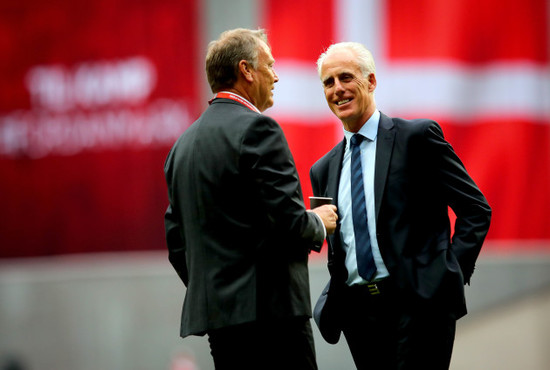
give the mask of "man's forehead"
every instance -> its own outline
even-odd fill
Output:
[[[268,61],[274,62],[274,59],[272,55],[270,47],[264,42],[262,40],[262,43],[260,45],[260,55],[264,54]]]
[[[321,70],[321,78],[323,81],[329,78],[331,78],[345,74],[355,75],[361,71],[356,63],[349,62],[349,63],[340,64],[334,63],[336,64],[323,63]]]

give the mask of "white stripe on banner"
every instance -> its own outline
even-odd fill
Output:
[[[371,52],[377,62],[385,53],[385,45],[382,41],[387,39],[384,33],[384,22],[385,18],[384,9],[380,0],[337,0],[336,13],[334,29],[336,30],[336,36],[338,41],[350,41],[363,43]]]
[[[470,123],[472,118],[521,118],[538,121],[550,122],[550,67],[527,62],[503,62],[474,66],[454,62],[436,61],[397,63],[388,61],[382,40],[386,39],[383,34],[385,17],[380,1],[339,0],[335,19],[338,40],[362,42],[374,55],[377,67],[377,80],[376,101],[379,109],[389,115],[425,116],[432,115],[443,116],[458,122]],[[267,114],[291,117],[292,119],[314,124],[319,119],[327,120],[331,113],[325,101],[321,83],[317,75],[315,63],[306,63],[288,59],[278,59],[275,67],[280,80],[275,86],[274,95],[275,105]]]
[[[376,101],[380,109],[396,115],[425,113],[448,117],[460,121],[476,118],[497,118],[501,117],[514,118],[520,117],[535,120],[545,120],[548,124],[550,117],[550,69],[530,63],[518,62],[493,63],[478,67],[474,67],[449,63],[428,63],[402,63],[385,66],[378,71],[378,86],[376,92]]]
[[[279,82],[275,84],[274,95],[274,105],[266,114],[279,117],[283,116],[302,121],[305,123],[315,123],[315,121],[320,119],[325,120],[330,119],[331,112],[327,105],[324,95],[322,84],[318,76],[315,63],[310,64],[306,63],[301,63],[295,60],[284,60],[276,59],[275,70],[279,78]]]
[[[379,109],[390,115],[417,114],[442,116],[466,123],[473,118],[521,117],[526,119],[550,121],[550,70],[533,64],[508,62],[477,67],[470,67],[446,63],[402,63],[389,66],[377,66],[377,80],[378,84],[375,97]],[[322,86],[314,65],[299,64],[294,61],[277,60],[276,71],[280,79],[274,90],[274,107],[267,113],[276,116],[285,116],[308,123],[314,124],[316,120],[326,119],[331,113],[324,98]]]

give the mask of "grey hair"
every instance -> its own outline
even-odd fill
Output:
[[[266,33],[264,29],[253,30],[241,28],[237,28],[223,32],[218,39],[210,42],[208,46],[206,58],[206,71],[208,82],[213,93],[221,91],[225,89],[233,87],[238,77],[239,62],[242,60],[248,61],[255,70],[258,66],[258,55],[259,47],[264,43],[269,46]]]
[[[342,43],[331,44],[325,52],[321,54],[317,61],[317,69],[319,77],[321,78],[321,69],[324,62],[327,57],[331,54],[337,51],[342,50],[350,50],[354,52],[357,58],[357,62],[362,73],[365,78],[366,78],[372,73],[376,74],[376,69],[374,59],[371,52],[363,45],[359,43],[355,42],[340,42]]]

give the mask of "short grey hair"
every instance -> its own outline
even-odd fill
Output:
[[[218,39],[210,42],[208,46],[206,58],[206,73],[209,85],[213,93],[215,93],[233,87],[238,77],[239,62],[242,60],[248,61],[255,70],[258,66],[258,59],[259,49],[263,42],[269,47],[266,31],[262,29],[255,30],[240,28],[224,31]]]
[[[376,74],[376,69],[374,59],[371,52],[363,45],[359,43],[355,42],[342,42],[330,45],[325,52],[321,54],[317,61],[317,69],[319,77],[321,78],[321,69],[324,62],[326,58],[334,52],[341,50],[350,50],[354,52],[357,58],[357,62],[362,73],[366,79],[371,73]]]

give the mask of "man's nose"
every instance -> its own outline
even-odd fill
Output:
[[[343,92],[345,89],[343,85],[339,80],[340,79],[335,79],[334,85],[334,89],[335,93]]]

